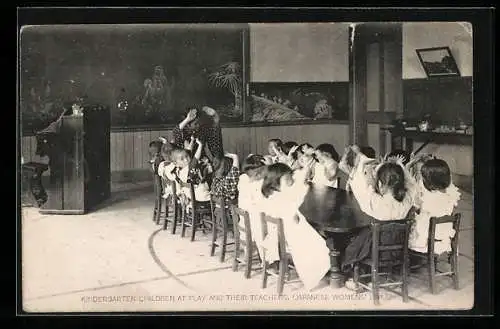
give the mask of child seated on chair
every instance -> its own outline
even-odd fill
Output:
[[[414,203],[414,183],[401,161],[392,159],[385,162],[380,163],[373,167],[373,159],[370,159],[363,155],[358,146],[354,146],[349,149],[356,155],[354,161],[355,165],[350,175],[350,184],[352,192],[359,204],[361,211],[379,221],[401,220],[406,218]],[[354,264],[364,259],[369,256],[371,245],[371,229],[365,228],[360,231],[348,245],[345,251],[345,255],[342,267],[344,271],[350,270]],[[346,287],[353,288],[354,286],[352,279],[346,282]]]
[[[352,151],[350,146],[347,146],[340,160],[338,168],[340,169],[348,176],[345,187],[345,190],[350,191],[351,174],[353,173],[353,169],[356,165],[357,155]],[[376,151],[371,147],[369,146],[359,147],[360,153],[364,155],[368,159],[372,159],[372,161],[367,161],[365,164],[365,171],[371,171],[368,164],[370,163],[372,168],[381,162],[380,159],[376,159]]]
[[[164,143],[160,140],[154,140],[149,143],[149,158],[150,158],[149,162],[151,166],[151,169],[153,173],[157,173],[158,167],[159,165],[163,160],[161,156],[161,149]]]
[[[236,154],[226,153],[222,159],[214,159],[214,175],[211,188],[212,194],[215,198],[224,198],[226,205],[230,203],[236,203],[238,195],[238,185],[240,172],[238,156]]]
[[[171,151],[171,158],[175,166],[171,172],[167,172],[167,177],[171,180],[176,182],[177,189],[177,193],[185,205],[190,205],[191,197],[191,192],[189,184],[193,184],[194,189],[195,201],[205,203],[209,203],[210,199],[210,192],[208,184],[200,169],[200,161],[202,149],[202,143],[198,140],[195,141],[197,148],[193,157],[188,150],[176,148]]]
[[[426,253],[428,248],[428,238],[430,218],[451,215],[457,205],[461,195],[458,189],[451,181],[451,174],[449,166],[444,160],[435,158],[428,159],[420,161],[411,161],[410,166],[414,166],[418,167],[421,162],[420,170],[416,173],[417,185],[417,197],[415,201],[415,208],[418,209],[415,217],[415,221],[410,234],[409,245],[410,249],[422,253]],[[444,223],[436,225],[434,250],[437,255],[451,251],[451,239],[456,234],[451,223]]]
[[[172,193],[172,186],[173,182],[168,177],[168,173],[172,172],[175,167],[175,163],[171,159],[171,153],[176,147],[172,143],[165,141],[167,140],[162,140],[163,144],[161,148],[161,156],[163,160],[158,167],[158,175],[161,177],[163,190],[162,198],[167,199]]]
[[[302,203],[309,188],[306,178],[313,162],[302,169],[293,171],[287,164],[279,163],[268,166],[265,172],[261,190],[263,198],[259,205],[262,212],[270,216],[282,219],[286,246],[292,256],[296,271],[308,291],[317,287],[330,268],[329,250],[323,237],[312,227],[304,216],[300,213],[299,208]],[[263,237],[260,248],[265,250],[265,258],[270,264],[274,261],[279,260],[277,234],[275,225],[268,225],[268,236]]]
[[[337,172],[339,160],[339,156],[333,145],[325,143],[316,147],[315,154],[316,161],[313,167],[312,172],[312,181],[314,184],[327,186],[331,187],[338,188],[338,177]]]

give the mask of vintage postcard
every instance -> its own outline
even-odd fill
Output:
[[[21,182],[21,249],[22,311],[27,313],[104,312],[449,310],[468,310],[474,306],[474,172],[472,87],[473,81],[473,29],[471,23],[458,21],[298,22],[81,24],[25,25],[19,28],[19,90]]]

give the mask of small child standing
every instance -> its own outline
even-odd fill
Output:
[[[434,158],[424,161],[420,169],[420,175],[417,175],[417,196],[415,206],[419,210],[415,217],[415,221],[410,235],[409,244],[410,249],[423,253],[427,253],[428,231],[431,217],[439,217],[451,215],[457,205],[461,195],[457,187],[451,181],[451,173],[448,164],[443,160]],[[435,253],[440,254],[451,251],[451,238],[456,234],[451,223],[443,223],[436,226],[435,236],[436,240],[434,247]]]
[[[323,185],[331,187],[338,188],[338,177],[337,172],[339,161],[339,155],[335,149],[333,145],[324,143],[318,146],[315,151],[316,163],[314,164],[312,181],[314,184]]]

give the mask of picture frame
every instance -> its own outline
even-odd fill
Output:
[[[438,47],[415,49],[420,62],[428,78],[437,77],[461,76],[460,72],[454,57],[449,46],[444,47]]]

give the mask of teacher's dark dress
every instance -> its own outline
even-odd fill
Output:
[[[224,155],[221,129],[219,125],[209,126],[201,127],[195,130],[186,127],[181,130],[177,125],[173,130],[174,144],[180,148],[184,148],[184,141],[192,135],[195,134],[197,138],[199,138],[201,142],[207,145],[211,152],[214,157],[221,157]],[[204,149],[202,153],[204,153]]]

